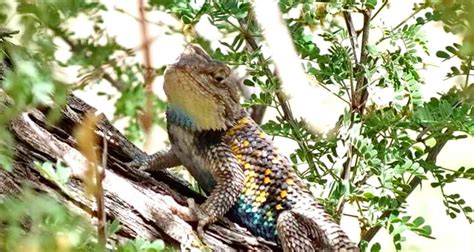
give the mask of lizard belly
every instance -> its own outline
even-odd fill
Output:
[[[211,192],[215,185],[215,181],[207,164],[208,161],[204,159],[201,151],[197,146],[195,137],[193,133],[177,125],[169,124],[168,127],[168,132],[170,140],[172,144],[172,149],[175,154],[181,162],[187,169],[190,173],[196,180],[203,190],[208,194]]]

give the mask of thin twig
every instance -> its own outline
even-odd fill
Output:
[[[380,12],[381,12],[383,8],[385,8],[388,3],[388,0],[384,0],[382,5],[380,7],[371,18],[371,21],[377,17]]]
[[[174,28],[172,25],[169,25],[161,21],[152,21],[148,19],[145,19],[146,22],[152,25],[156,26],[160,28],[166,27],[175,33],[179,33],[183,31],[182,30]],[[126,15],[134,19],[139,22],[141,22],[142,19],[136,16],[121,8],[115,7],[114,6],[114,10],[118,12]]]
[[[364,23],[362,31],[362,37],[360,59],[360,64],[356,68],[356,84],[355,93],[353,96],[353,105],[352,109],[354,109],[362,116],[367,98],[367,90],[365,85],[367,81],[364,74],[364,67],[366,66],[368,59],[368,51],[367,47],[369,35],[370,27],[370,22],[371,10],[367,9],[363,11],[364,17]]]
[[[349,33],[349,37],[350,39],[351,45],[353,52],[354,61],[356,65],[359,64],[357,56],[357,50],[358,46],[357,39],[357,34],[353,25],[353,23],[351,15],[346,11],[344,11],[343,14],[347,29]]]
[[[144,67],[145,71],[144,76],[145,88],[147,92],[146,103],[144,114],[140,117],[140,121],[144,129],[145,133],[145,150],[150,145],[152,141],[151,136],[151,131],[153,119],[153,96],[152,85],[154,77],[154,72],[152,68],[152,64],[151,51],[150,47],[148,29],[145,14],[145,5],[144,0],[138,1],[138,5],[140,17],[141,30],[143,45],[144,63]]]
[[[106,223],[105,200],[103,184],[103,181],[105,177],[105,169],[107,168],[108,146],[106,137],[103,137],[102,163],[102,167],[96,166],[96,173],[95,171],[96,179],[96,193],[97,215],[98,223],[97,227],[98,231],[98,243],[102,251],[106,251],[106,243],[107,239],[106,232]],[[106,129],[104,132],[104,136],[108,135]]]
[[[109,82],[113,87],[117,88],[118,91],[124,91],[125,87],[125,82],[124,84],[121,80],[112,78],[112,76],[106,72],[103,73],[103,78]]]
[[[466,89],[469,84],[469,81],[470,73],[472,66],[472,61],[473,59],[471,55],[468,59],[468,63],[466,77],[464,85],[464,86]]]

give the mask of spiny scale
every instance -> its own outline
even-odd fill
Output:
[[[245,178],[244,189],[232,211],[233,216],[254,233],[267,239],[278,242],[276,224],[278,213],[294,205],[293,198],[294,190],[289,190],[289,187],[293,186],[295,182],[288,170],[285,158],[280,155],[271,144],[265,133],[260,130],[247,116],[239,120],[235,126],[228,130],[224,136],[225,141],[229,144],[233,153],[236,157],[244,171]]]

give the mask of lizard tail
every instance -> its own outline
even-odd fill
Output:
[[[311,205],[292,209],[281,212],[277,220],[277,232],[284,251],[359,251],[358,247],[352,242],[338,224],[334,222],[328,214],[319,206]]]

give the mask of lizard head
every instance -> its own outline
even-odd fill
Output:
[[[164,77],[164,90],[167,96],[169,105],[169,109],[176,119],[180,122],[184,122],[196,130],[224,130],[233,124],[240,113],[240,107],[237,81],[232,77],[230,68],[226,65],[212,59],[199,47],[192,45],[188,45],[185,50],[179,57],[177,62],[167,67]]]

